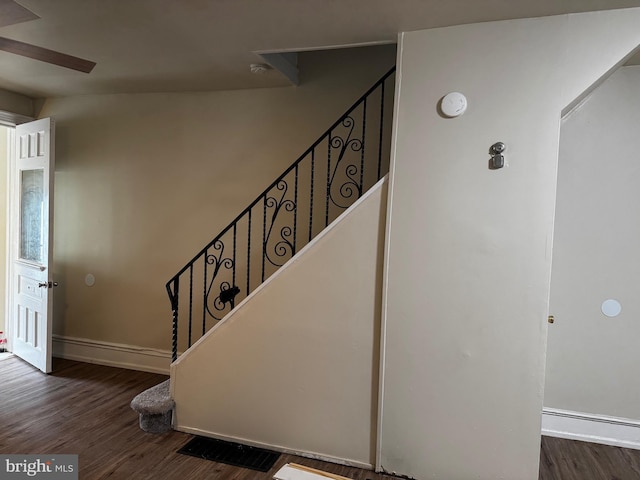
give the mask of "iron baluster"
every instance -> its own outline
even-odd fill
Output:
[[[188,328],[188,347],[192,346],[192,323],[193,301],[193,265],[190,266],[189,273],[189,305]]]
[[[328,139],[327,168],[327,174],[326,197],[325,220],[324,227],[326,227],[329,222],[329,205],[331,182],[331,132],[330,130],[327,141]]]
[[[232,285],[235,286],[236,282],[236,247],[237,227],[237,223],[235,223],[233,227],[233,252],[232,250],[233,260]]]
[[[299,166],[300,165],[296,164],[295,169],[295,184],[294,195],[293,226],[293,234],[292,247],[291,245],[292,252],[291,256],[293,257],[296,252],[297,227],[298,195],[298,184]]]
[[[361,198],[364,186],[364,177],[365,155],[365,148],[366,140],[365,142],[366,128],[367,102],[367,98],[365,98],[363,102],[362,127],[361,150],[360,173],[359,185],[358,194],[358,198]]]
[[[266,253],[265,249],[266,239],[266,225],[267,203],[266,192],[264,196],[263,207],[263,227],[262,232],[263,230],[262,247],[262,270],[261,281],[264,282],[265,278],[265,257]]]
[[[309,237],[308,241],[311,241],[313,237],[312,235],[313,229],[313,216],[314,194],[314,179],[315,157],[315,147],[311,152],[310,190],[310,194],[309,221]]]
[[[169,286],[167,287],[171,298],[172,310],[173,323],[172,330],[172,361],[175,361],[177,358],[178,346],[178,323],[179,315],[178,311],[179,307],[179,278],[175,278],[172,283],[173,283],[173,290],[171,291]]]
[[[247,245],[247,279],[246,286],[247,284],[246,294],[248,295],[251,290],[250,287],[250,269],[251,261],[250,263],[251,255],[251,239],[252,217],[252,212],[251,208],[248,212],[248,233],[247,238],[248,236]]]
[[[206,334],[206,318],[207,310],[206,306],[207,300],[207,266],[208,248],[205,252],[203,259],[203,269],[204,273],[203,284],[203,301],[202,324],[202,335]]]
[[[176,302],[172,311],[173,322],[172,335],[172,362],[177,359],[177,354],[178,346],[177,348],[178,336],[178,303]]]
[[[379,138],[378,147],[378,155],[377,174],[377,178],[380,179],[381,177],[382,151],[383,136],[384,126],[384,114],[385,92],[385,80],[381,84],[381,90],[380,113]]]

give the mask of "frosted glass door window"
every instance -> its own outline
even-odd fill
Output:
[[[21,174],[20,231],[20,258],[26,260],[38,263],[43,263],[44,246],[43,242],[45,233],[44,228],[44,172],[40,169],[34,170],[23,170]]]

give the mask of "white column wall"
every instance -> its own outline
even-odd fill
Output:
[[[560,112],[640,44],[640,9],[625,10],[468,25],[401,34],[387,238],[380,430],[378,468],[420,479],[537,480],[552,245]],[[465,93],[469,102],[467,114],[447,120],[437,113],[438,100],[451,90]],[[488,169],[489,147],[498,140],[506,143],[507,166],[499,171]]]

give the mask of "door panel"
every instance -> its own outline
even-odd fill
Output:
[[[52,260],[52,231],[54,151],[54,124],[49,118],[16,126],[15,153],[12,166],[11,229],[11,293],[10,297],[13,326],[13,352],[44,372],[51,372],[52,326],[52,293],[50,289],[54,284],[49,266]]]

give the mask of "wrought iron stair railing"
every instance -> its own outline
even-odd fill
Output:
[[[176,360],[179,349],[186,350],[256,288],[292,257],[387,173],[390,154],[391,118],[390,112],[393,105],[394,66],[359,99],[309,148],[166,284],[173,316],[172,349],[172,361]],[[177,335],[186,328],[186,334]]]

